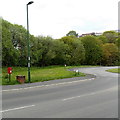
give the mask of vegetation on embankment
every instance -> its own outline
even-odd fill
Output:
[[[30,35],[30,48],[31,66],[35,66],[39,67],[44,66],[59,65],[63,65],[65,64],[70,66],[77,65],[101,65],[108,66],[119,65],[120,63],[119,61],[120,57],[120,49],[119,51],[120,38],[118,38],[119,33],[115,31],[106,31],[102,34],[98,36],[93,33],[92,35],[82,36],[76,34],[76,31],[70,31],[69,33],[62,37],[58,39],[53,39],[52,37],[46,36],[38,36]],[[28,41],[26,38],[27,34],[27,30],[22,26],[21,25],[13,24],[7,21],[2,19],[2,65],[8,67],[13,66],[22,67],[26,67],[28,60]]]
[[[77,66],[66,66],[68,67],[60,66],[49,66],[47,67],[31,67],[31,80],[32,84],[34,82],[40,82],[52,80],[59,79],[67,78],[78,77],[82,77],[86,75],[83,73],[77,73],[74,71],[68,71],[68,69],[76,67]],[[13,67],[13,71],[11,75],[11,80],[10,82],[8,76],[7,72],[7,68],[5,66],[2,70],[2,85],[10,85],[19,84],[16,79],[16,76],[21,75],[25,76],[26,78],[26,83],[28,82],[27,73],[27,67]]]
[[[106,71],[114,73],[120,73],[120,68],[114,68],[116,69],[112,69],[106,70]]]

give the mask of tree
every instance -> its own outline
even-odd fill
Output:
[[[78,39],[78,34],[74,31],[70,31],[67,35],[67,36],[60,38],[62,39],[53,40],[53,38],[49,37],[41,36],[35,37],[34,35],[30,35],[30,41],[31,65],[36,66],[60,65],[66,64],[69,65],[78,65],[83,64],[96,65],[101,63],[101,61],[103,65],[117,65],[119,64],[120,56],[119,46],[120,40],[117,36],[117,33],[113,31],[107,31],[102,34],[104,35],[98,36],[87,36],[79,38]],[[2,19],[2,62],[3,66],[27,66],[27,62],[28,56],[27,51],[28,53],[27,44],[27,38],[26,40],[27,35],[27,31],[23,26],[15,24],[12,24],[7,21]]]
[[[108,40],[109,43],[115,43],[116,39],[118,36],[118,34],[114,31],[107,31],[103,33],[103,37],[104,35]]]
[[[0,16],[0,64],[1,62],[0,67],[2,64],[2,18]],[[0,71],[1,73],[1,68]]]
[[[37,39],[38,44],[37,49],[38,51],[39,49],[39,53],[36,53],[40,55],[37,57],[39,57],[38,61],[39,59],[38,63],[39,61],[38,65],[43,66],[51,65],[52,61],[50,61],[54,58],[55,54],[54,56],[54,51],[52,50],[53,44],[53,39],[51,37],[47,36],[48,37],[38,36]],[[38,52],[37,50],[36,52]]]
[[[120,51],[120,37],[118,38],[117,38],[115,43],[118,47]]]
[[[107,44],[103,44],[102,47],[103,51],[102,64],[105,65],[114,65],[117,61],[118,63],[119,52],[118,51],[118,47],[113,43],[105,43]]]
[[[96,38],[99,40],[104,44],[104,43],[108,43],[108,40],[105,36],[101,35]]]
[[[14,48],[12,41],[10,29],[11,26],[12,28],[12,24],[11,24],[8,22],[4,20],[2,20],[2,65],[5,66],[13,66],[14,64],[14,66],[18,65],[18,60],[17,62],[19,55],[19,51],[18,50]]]
[[[2,51],[3,65],[9,66],[7,65],[18,66],[27,66],[27,42],[26,35],[27,31],[26,30],[23,26],[9,23],[8,21],[4,20],[2,20]]]
[[[69,47],[67,44],[63,44],[65,43],[59,40],[54,40],[53,43],[52,51],[54,51],[54,55],[55,55],[53,59],[52,60],[52,65],[62,65],[66,64],[66,54],[68,50],[68,46]]]
[[[91,65],[95,65],[100,64],[102,55],[101,43],[96,37],[92,36],[87,36],[80,38],[84,46],[85,50],[85,64]]]
[[[78,37],[78,33],[75,32],[77,31],[72,31],[74,30],[70,31],[65,35],[68,36],[73,36]]]
[[[20,25],[14,24],[14,25],[10,27],[11,37],[12,42],[15,49],[17,49],[20,53],[18,61],[19,62],[19,66],[27,66],[27,58],[28,60],[27,55],[27,38],[26,40],[27,36],[27,31],[24,27]]]
[[[83,63],[85,56],[85,52],[84,47],[80,40],[74,36],[68,36],[61,38],[60,41],[65,42],[63,43],[67,45],[66,54],[66,58],[65,56],[66,60],[66,64],[71,65],[79,65]]]

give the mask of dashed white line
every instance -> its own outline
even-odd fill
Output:
[[[12,91],[25,90],[33,88],[37,88],[44,87],[54,86],[61,85],[70,84],[78,82],[82,82],[94,80],[96,78],[92,78],[90,79],[79,80],[68,82],[63,82],[54,84],[44,85],[36,86],[23,88],[13,89],[9,89],[0,91],[1,92],[7,92]]]
[[[91,94],[87,94],[79,96],[72,97],[64,99],[61,101],[65,101],[78,98],[88,96],[96,94],[97,93],[89,93]]]
[[[26,106],[15,108],[9,109],[1,111],[0,112],[2,113],[11,111],[23,109],[31,107],[34,107],[36,105],[28,105],[30,106]]]
[[[85,97],[98,94],[106,92],[117,91],[118,91],[118,87],[116,85],[115,87],[109,88],[105,90],[102,90],[98,92],[93,92],[91,93],[78,96],[71,97],[63,99],[61,100],[64,101],[75,99],[82,97]]]

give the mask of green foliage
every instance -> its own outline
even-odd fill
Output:
[[[61,66],[51,66],[49,67],[32,67],[31,70],[31,82],[41,82],[50,80],[59,79],[67,78],[78,77],[85,76],[85,74],[81,73],[80,72],[77,76],[76,73],[73,71],[68,71],[65,67]],[[7,68],[5,67],[3,68],[2,81],[3,81],[2,84],[4,85],[19,84],[16,79],[16,76],[19,75],[24,75],[26,78],[26,83],[28,82],[27,79],[27,67],[13,67],[13,72],[11,76],[11,82],[9,82],[7,72],[6,74]],[[69,67],[72,68],[71,66],[66,67],[69,69]]]
[[[70,31],[65,35],[68,36],[73,36],[78,37],[78,33],[75,32],[77,31],[72,31],[74,30]]]
[[[61,38],[60,41],[65,42],[63,43],[67,45],[66,50],[66,55],[65,60],[66,58],[66,64],[71,65],[79,65],[83,63],[85,56],[85,52],[84,47],[80,40],[77,38],[73,36],[68,36]]]
[[[82,37],[81,40],[84,46],[85,50],[85,64],[95,65],[100,64],[102,55],[101,42],[97,39],[95,38],[97,37],[91,36],[84,36],[86,37]]]
[[[52,50],[54,51],[54,55],[55,55],[53,59],[52,60],[52,64],[55,65],[62,65],[66,64],[66,54],[68,50],[68,45],[67,44],[63,44],[65,43],[59,40],[54,40]]]
[[[42,59],[39,59],[39,65],[42,66],[46,66],[51,64],[51,60],[53,59],[55,55],[54,56],[54,51],[52,50],[53,44],[53,39],[51,37],[47,36],[47,37],[46,37],[41,36],[37,37],[38,42],[38,46],[39,44],[41,45],[39,46],[38,47],[40,52],[39,51],[40,56],[38,57]]]
[[[96,38],[99,40],[104,44],[104,43],[108,43],[108,40],[105,36],[101,35]]]
[[[118,69],[111,69],[105,71],[116,73],[120,73],[120,68],[116,68]]]
[[[107,39],[109,43],[115,43],[116,39],[118,36],[118,34],[114,31],[106,31],[103,33],[103,37],[104,35]]]
[[[15,51],[16,49],[19,53],[19,55],[18,60],[19,58],[18,65],[21,66],[26,66],[27,64],[26,65],[27,61],[27,58],[26,60],[27,56],[27,42],[26,35],[27,37],[27,32],[25,28],[19,25],[15,25],[17,24],[13,25],[10,29],[11,34],[11,38]]]
[[[17,60],[19,55],[19,51],[18,53],[17,49],[15,49],[13,43],[12,42],[10,29],[12,26],[12,24],[8,23],[8,22],[3,20],[2,23],[2,64],[7,66],[16,65],[17,65]]]
[[[120,50],[120,37],[118,38],[117,38],[115,43],[118,47]]]
[[[34,66],[39,66],[60,65],[65,65],[63,64],[72,65],[78,65],[82,64],[93,65],[101,64],[104,65],[116,65],[120,64],[119,59],[120,61],[120,51],[118,48],[120,43],[120,39],[116,36],[118,36],[116,32],[112,31],[107,31],[102,34],[104,35],[98,36],[87,36],[79,38],[78,39],[78,35],[75,31],[71,30],[66,36],[56,40],[48,36],[47,37],[43,36],[40,36],[36,37],[32,35],[30,35],[30,45],[31,65]],[[2,20],[2,48],[1,46],[2,52],[2,65],[5,66],[17,66],[21,67],[22,66],[26,67],[27,65],[27,54],[28,50],[27,45],[27,31],[23,26],[15,24],[12,24],[5,20],[1,19],[0,20]]]

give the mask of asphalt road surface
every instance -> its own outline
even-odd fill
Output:
[[[89,75],[86,77],[78,78],[74,78],[61,80],[57,80],[40,83],[29,84],[25,85],[9,86],[5,86],[3,87],[2,96],[2,112],[2,117],[5,118],[118,118],[118,75],[117,73],[113,73],[107,72],[105,70],[113,68],[118,68],[116,67],[96,67],[92,68],[75,68],[77,69],[81,72],[89,74],[93,74],[94,75]]]

